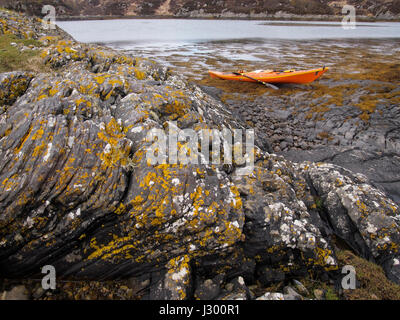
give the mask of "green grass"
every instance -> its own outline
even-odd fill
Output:
[[[322,211],[324,210],[323,202],[321,198],[317,196],[315,196],[314,199],[316,207],[317,210],[321,212]]]
[[[326,290],[325,295],[326,300],[339,300],[339,298],[335,291],[332,287],[328,287]]]
[[[34,51],[29,50],[22,52],[18,51],[20,50],[10,44],[13,43],[21,44],[27,46],[34,45],[32,46],[39,47],[43,45],[39,41],[31,39],[20,39],[14,35],[8,34],[0,35],[0,72],[6,72],[18,70],[39,71],[42,67],[38,68],[39,59],[34,59],[39,57],[40,50]]]

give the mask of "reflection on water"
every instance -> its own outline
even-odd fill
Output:
[[[365,55],[369,52],[378,52],[384,56],[397,57],[400,50],[400,23],[359,23],[356,29],[344,30],[338,22],[289,22],[275,21],[271,22],[222,20],[135,19],[125,20],[77,21],[61,22],[57,23],[79,41],[104,44],[113,48],[130,51],[137,56],[147,57],[168,65],[182,73],[193,78],[201,78],[206,74],[208,69],[228,70],[247,69],[306,68],[325,65],[333,66],[346,56],[346,52],[351,51],[352,58],[358,54],[357,49]]]

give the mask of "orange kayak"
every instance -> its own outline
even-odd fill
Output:
[[[322,76],[328,69],[327,67],[320,68],[307,70],[296,71],[294,70],[279,71],[265,70],[260,70],[249,72],[242,73],[248,77],[240,75],[224,73],[216,71],[209,71],[210,77],[217,78],[227,80],[231,80],[253,82],[257,82],[251,78],[268,83],[297,83],[301,84],[308,83],[312,82]]]

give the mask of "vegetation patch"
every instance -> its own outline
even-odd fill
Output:
[[[382,268],[375,264],[355,255],[355,254],[348,250],[335,252],[341,265],[351,265],[355,268],[358,285],[356,290],[343,290],[343,298],[349,300],[374,300],[378,299],[387,300],[400,300],[400,286],[388,280]]]
[[[340,244],[335,241],[340,248],[336,247],[335,253],[338,260],[339,269],[346,265],[350,265],[354,267],[356,271],[356,289],[352,290],[344,290],[338,291],[338,287],[331,283],[322,281],[311,274],[299,280],[305,287],[309,293],[304,297],[311,299],[316,299],[316,290],[322,291],[324,299],[329,300],[400,300],[400,286],[388,280],[382,268],[376,264],[360,257],[356,255],[344,245]],[[284,282],[275,284],[266,291],[274,292],[281,291],[284,286]],[[317,207],[319,200],[316,199]]]
[[[11,34],[4,34],[0,36],[0,72],[8,72],[18,70],[34,71],[35,72],[43,70],[44,66],[40,58],[40,54],[39,50],[28,50],[21,52],[17,46],[36,47],[41,47],[42,45],[39,41],[31,39],[20,39],[16,36]]]

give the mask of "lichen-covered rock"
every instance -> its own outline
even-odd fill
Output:
[[[24,94],[28,87],[33,77],[33,74],[26,72],[12,72],[0,74],[0,104],[7,106],[8,105],[12,105],[16,100],[20,96]]]
[[[22,39],[35,39],[37,40],[45,36],[56,36],[61,37],[65,39],[73,39],[70,35],[61,29],[57,25],[55,29],[47,28],[49,29],[44,29],[42,23],[42,19],[32,16],[28,16],[8,10],[6,10],[0,7],[0,34],[13,34]]]
[[[400,212],[398,206],[381,192],[371,186],[365,176],[358,174],[354,174],[343,168],[330,164],[316,163],[305,163],[299,165],[300,169],[304,171],[317,195],[321,197],[326,220],[337,236],[346,241],[359,254],[382,265],[389,265],[386,270],[391,278],[399,281],[398,266],[400,233],[399,216]]]
[[[189,293],[191,289],[191,269],[189,263],[189,256],[182,256],[170,260],[167,264],[166,267],[168,270],[164,275],[152,288],[150,295],[150,299],[163,300],[182,300],[188,297]]]
[[[328,146],[324,148],[319,148],[312,150],[295,150],[283,153],[284,157],[295,162],[311,161],[316,162],[328,162],[345,168],[355,173],[360,173],[366,175],[371,183],[378,188],[383,190],[389,197],[399,205],[400,203],[400,173],[398,169],[400,165],[400,157],[397,152],[385,150],[376,151],[366,150],[365,148],[339,147]],[[390,147],[390,144],[385,145]]]
[[[74,69],[70,65],[64,77],[37,76],[23,97],[7,109],[1,120],[7,127],[1,141],[2,170],[1,175],[3,208],[2,225],[14,225],[16,234],[9,233],[1,242],[3,253],[12,253],[16,246],[30,247],[6,258],[18,265],[19,261],[26,266],[5,268],[16,275],[38,267],[24,264],[33,251],[39,256],[49,256],[55,248],[62,251],[64,245],[70,246],[73,242],[86,243],[59,261],[59,270],[90,277],[98,274],[96,264],[105,265],[127,259],[140,265],[149,262],[162,265],[177,255],[189,252],[193,255],[231,246],[240,237],[244,219],[240,211],[241,201],[236,188],[224,172],[210,176],[211,167],[187,165],[166,165],[148,166],[145,159],[146,141],[140,133],[143,129],[162,128],[161,123],[171,119],[171,113],[178,124],[189,124],[185,118],[191,111],[197,123],[202,120],[197,110],[207,107],[206,102],[188,98],[182,90],[166,90],[166,83],[158,88],[141,80],[123,77],[117,73],[94,75],[79,65]],[[86,234],[89,225],[100,227],[96,233]],[[69,266],[78,264],[82,266],[72,271]]]
[[[243,199],[243,206],[246,219],[244,230],[246,240],[243,245],[247,256],[254,258],[257,263],[267,265],[288,272],[297,272],[304,273],[308,267],[319,268],[330,270],[337,269],[337,264],[332,247],[324,237],[320,230],[324,225],[314,207],[314,202],[307,184],[303,177],[294,169],[293,165],[282,158],[269,155],[265,155],[258,162],[252,175],[237,178],[233,178]]]
[[[164,268],[175,257],[188,254],[187,259],[220,251],[229,251],[241,236],[244,219],[241,209],[241,200],[236,188],[224,171],[207,165],[166,165],[148,166],[145,154],[147,146],[146,132],[153,128],[162,128],[170,121],[175,121],[180,128],[219,128],[223,125],[234,127],[236,123],[218,103],[199,89],[170,74],[167,69],[149,61],[132,58],[107,49],[88,46],[68,40],[61,40],[50,44],[43,52],[42,57],[57,72],[51,75],[36,75],[18,101],[11,103],[8,90],[4,96],[11,104],[1,116],[2,129],[0,153],[2,161],[1,169],[1,225],[9,227],[2,231],[0,244],[3,273],[9,275],[20,276],[38,273],[43,259],[55,265],[60,276],[92,278],[111,278],[135,274],[139,271]],[[1,76],[8,80],[10,74]]]
[[[150,276],[150,298],[167,299],[191,298],[195,291],[201,297],[202,291],[192,287],[195,279],[213,279],[217,275],[223,275],[224,281],[236,280],[231,291],[218,292],[215,286],[204,288],[221,299],[248,299],[249,293],[244,281],[251,283],[264,275],[267,267],[283,276],[303,275],[309,271],[324,273],[338,268],[330,233],[338,235],[363,256],[374,258],[380,264],[387,265],[388,274],[397,282],[397,247],[400,242],[397,218],[400,209],[382,193],[375,189],[363,178],[335,166],[307,163],[295,164],[255,146],[255,167],[245,175],[240,175],[245,165],[234,163],[230,165],[149,163],[146,154],[152,142],[146,136],[151,129],[174,130],[191,129],[198,132],[203,129],[244,129],[243,124],[220,103],[197,87],[160,65],[105,48],[81,44],[71,40],[49,39],[41,56],[53,71],[47,74],[9,73],[0,75],[0,96],[3,107],[0,118],[0,269],[2,276],[27,277],[39,275],[43,265],[51,264],[56,268],[58,277],[96,280]],[[325,216],[314,200],[316,195],[322,199]],[[177,149],[184,150],[186,143],[181,143]]]

